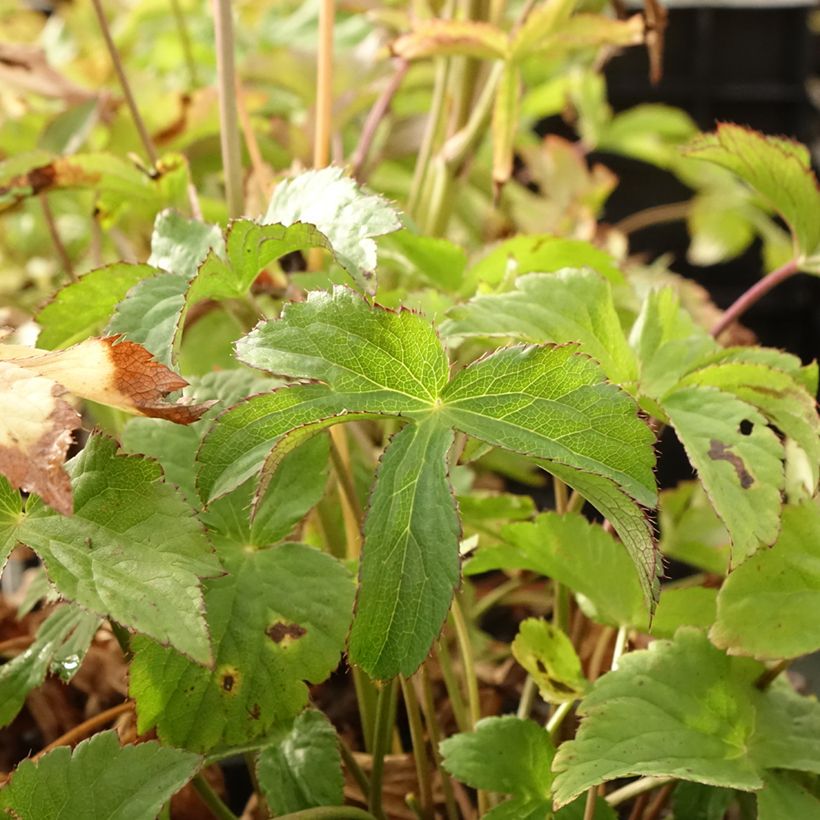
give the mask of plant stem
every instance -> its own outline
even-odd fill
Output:
[[[439,663],[448,697],[456,724],[460,732],[469,731],[469,718],[463,698],[462,692],[453,670],[451,660],[446,642],[442,640],[436,648],[436,656]]]
[[[426,662],[421,668],[422,705],[430,741],[433,758],[439,773],[444,794],[448,820],[459,820],[451,781],[449,775],[443,767],[439,749],[439,743],[441,736],[435,706],[435,701],[430,680],[429,670]]]
[[[116,73],[124,96],[147,157],[152,167],[156,167],[158,157],[154,146],[143,120],[137,107],[136,102],[125,74],[120,56],[112,37],[108,23],[100,0],[91,0],[110,57]]]
[[[593,787],[588,790],[584,813],[583,820],[594,820],[594,818],[597,800],[597,787]]]
[[[621,656],[622,656],[625,650],[628,636],[628,631],[626,627],[623,626],[618,629],[610,668],[613,671],[617,670]]]
[[[647,208],[630,215],[621,220],[614,225],[614,229],[626,235],[630,234],[655,225],[679,221],[687,218],[691,210],[691,202],[687,201],[672,203]]]
[[[617,806],[633,798],[673,781],[672,777],[661,777],[647,776],[634,781],[611,793],[604,798],[611,807]]]
[[[352,173],[353,177],[361,181],[364,175],[365,165],[379,125],[389,110],[393,99],[399,88],[409,68],[409,62],[403,59],[398,59],[394,73],[369,112],[362,129],[361,136],[351,159]]]
[[[764,692],[773,682],[788,666],[790,662],[789,660],[780,660],[764,671],[758,678],[755,683],[756,688]]]
[[[324,806],[304,810],[279,816],[278,820],[375,820],[374,815],[359,808],[346,806]]]
[[[418,701],[412,682],[400,676],[400,683],[409,725],[417,774],[421,795],[421,816],[428,818],[433,816],[433,801],[429,762],[426,754],[424,733]]]
[[[574,701],[566,701],[559,705],[549,719],[546,725],[546,730],[554,740],[562,723],[574,706]]]
[[[437,59],[436,70],[430,110],[421,144],[417,158],[407,204],[407,210],[418,223],[420,217],[418,210],[421,196],[429,171],[435,145],[444,125],[446,94],[450,69],[450,60],[442,57]]]
[[[65,273],[71,282],[77,282],[77,277],[72,262],[58,231],[55,218],[45,193],[41,193],[38,198],[40,202],[45,222],[50,236]]]
[[[191,784],[197,792],[202,800],[217,820],[238,820],[237,817],[221,799],[216,793],[213,788],[201,772],[192,779]]]
[[[196,63],[193,54],[190,37],[184,15],[180,5],[180,0],[170,0],[170,4],[178,31],[185,61],[189,76],[189,84],[191,88],[195,88],[198,84],[198,80],[196,68]]]
[[[71,746],[83,740],[101,727],[111,722],[121,715],[132,711],[135,706],[134,701],[127,701],[100,713],[79,724],[50,743],[30,759],[36,760],[59,746]]]
[[[362,670],[357,667],[352,667],[352,674],[357,700],[365,750],[371,753],[373,747],[377,698],[373,684]]]
[[[530,578],[528,574],[523,574],[504,581],[478,600],[473,607],[473,615],[475,619],[479,619],[482,615],[498,604],[508,595],[528,583]]]
[[[533,708],[538,690],[537,685],[533,677],[528,674],[525,680],[517,711],[517,717],[520,719],[525,719],[529,717]]]
[[[319,8],[319,37],[317,57],[317,81],[313,162],[314,168],[323,168],[329,163],[332,119],[332,82],[333,60],[333,33],[335,14],[334,0],[321,0]]]
[[[338,736],[339,747],[344,763],[355,780],[361,791],[364,802],[369,802],[370,790],[370,780],[356,760],[350,748],[341,736]]]
[[[215,25],[215,35],[217,58],[217,75],[220,121],[220,138],[229,218],[236,218],[242,215],[244,204],[239,130],[236,100],[236,74],[235,70],[232,7],[230,0],[213,0],[213,10]]]
[[[457,595],[453,600],[452,611],[456,634],[461,656],[464,675],[467,687],[470,723],[469,721],[469,730],[473,730],[481,717],[481,709],[477,675],[476,675],[474,655],[470,638],[468,624]],[[479,816],[483,817],[489,809],[487,792],[478,789],[477,796]]]
[[[711,335],[716,338],[768,292],[787,279],[799,272],[799,265],[797,259],[792,259],[779,268],[769,273],[740,296],[724,313],[720,319],[711,330]]]
[[[389,746],[393,727],[390,718],[393,711],[393,702],[396,691],[396,682],[394,678],[389,683],[385,684],[379,692],[376,715],[370,784],[369,810],[380,819],[384,817],[382,806],[382,793],[384,758]]]
[[[349,452],[346,437],[337,436],[331,438],[330,453],[339,486],[346,501],[353,513],[356,527],[355,539],[356,543],[360,540],[359,523],[363,520],[364,514],[355,489],[350,469]],[[338,438],[342,438],[342,445],[348,450],[345,457],[342,453],[338,442]],[[340,427],[340,432],[344,432]]]

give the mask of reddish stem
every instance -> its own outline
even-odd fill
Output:
[[[716,338],[731,325],[753,305],[759,301],[762,297],[775,287],[798,272],[799,266],[796,259],[792,259],[784,265],[768,274],[745,292],[726,310],[720,319],[711,330],[711,335]]]

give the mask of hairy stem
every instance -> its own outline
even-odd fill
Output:
[[[370,811],[379,818],[383,818],[384,814],[382,806],[382,794],[384,759],[389,747],[393,726],[390,718],[393,713],[393,706],[396,690],[396,683],[395,679],[383,686],[379,693],[374,731],[369,807]]]
[[[236,81],[232,8],[231,0],[213,0],[213,7],[217,60],[217,75],[220,121],[220,138],[229,218],[235,218],[241,216],[244,206],[240,143],[236,98]]]
[[[217,820],[238,820],[237,817],[221,799],[201,772],[192,779],[191,784],[194,788],[202,800]]]
[[[726,310],[720,319],[711,329],[711,335],[716,338],[736,321],[742,315],[772,289],[800,271],[797,259],[792,259],[779,268],[768,274],[745,292]]]
[[[100,0],[91,0],[110,57],[116,73],[124,96],[147,157],[152,167],[156,167],[158,157],[155,148],[139,111],[129,83],[125,74],[120,56],[112,37],[108,23]]]
[[[396,63],[396,67],[394,73],[371,109],[364,123],[359,141],[351,159],[352,173],[353,177],[360,181],[364,178],[365,166],[379,125],[389,111],[392,101],[400,86],[409,68],[409,62],[400,58]]]

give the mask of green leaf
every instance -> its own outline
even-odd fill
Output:
[[[99,617],[89,613],[74,605],[63,605],[56,608],[39,627],[34,641],[26,650],[0,667],[0,726],[4,726],[11,722],[22,707],[29,692],[43,683],[49,671],[56,673],[65,681],[70,680],[78,669],[99,626]]]
[[[224,248],[216,245],[201,265],[193,282],[189,299],[191,303],[204,298],[219,299],[240,298],[245,295],[261,271],[272,262],[291,252],[318,247],[332,249],[328,238],[313,226],[297,222],[286,227],[280,224],[264,225],[250,219],[238,219],[230,223]]]
[[[332,292],[312,291],[305,302],[287,304],[279,319],[262,323],[237,344],[237,357],[250,366],[293,378],[314,379],[326,382],[335,392],[348,394],[347,409],[371,412],[400,413],[428,409],[436,400],[448,378],[447,358],[433,328],[420,316],[405,310],[394,312],[368,303],[364,298],[346,287],[336,287]]]
[[[563,269],[553,274],[531,274],[517,278],[514,290],[498,294],[476,296],[467,303],[450,310],[441,330],[444,336],[510,336],[525,342],[579,342],[581,350],[599,362],[609,378],[618,383],[634,381],[637,376],[635,356],[627,344],[613,301],[609,282],[592,270]]]
[[[778,534],[781,502],[780,493],[784,486],[783,448],[774,432],[767,427],[765,418],[751,405],[712,387],[684,387],[663,398],[663,406],[716,511],[726,525],[732,539],[732,562],[736,567],[761,546],[773,543]]]
[[[767,773],[764,788],[757,794],[758,820],[793,820],[797,818],[804,820],[818,820],[820,816],[820,798],[816,789],[812,791],[793,777],[786,774],[772,771]]]
[[[712,508],[699,481],[681,482],[676,488],[660,492],[659,519],[661,532],[660,549],[666,556],[689,564],[694,568],[718,575],[724,575],[728,572],[730,539],[726,529]]]
[[[755,238],[754,213],[748,204],[748,193],[731,186],[726,188],[701,191],[692,198],[687,223],[691,239],[686,259],[694,265],[710,266],[734,259],[749,247]]]
[[[647,649],[622,656],[618,669],[598,679],[578,710],[584,719],[574,740],[562,744],[554,760],[556,804],[564,805],[591,787],[607,780],[636,775],[667,776],[711,785],[753,791],[762,788],[765,769],[776,767],[816,772],[818,768],[820,706],[779,686],[761,693],[754,684],[765,667],[752,660],[728,657],[710,644],[700,631],[686,627],[679,630],[673,641],[657,640]]]
[[[265,225],[277,223],[287,226],[300,222],[315,226],[327,237],[340,264],[358,284],[362,285],[375,271],[377,260],[377,249],[373,238],[398,230],[402,227],[398,212],[381,196],[368,194],[339,168],[330,168],[305,172],[296,177],[279,183],[276,187],[263,221]]]
[[[724,820],[726,812],[733,799],[734,795],[732,790],[707,786],[697,783],[684,781],[677,784],[672,795],[672,803],[676,820]]]
[[[194,775],[201,764],[201,758],[187,752],[163,747],[154,741],[121,747],[115,731],[105,731],[80,743],[73,751],[65,746],[58,747],[35,762],[27,760],[19,765],[8,784],[0,792],[0,810],[20,820],[55,820],[93,816],[97,820],[154,820],[164,803]]]
[[[178,339],[182,329],[182,321],[189,284],[185,278],[171,273],[167,273],[145,279],[135,285],[119,304],[106,329],[108,335],[120,334],[125,338],[141,345],[151,352],[156,359],[169,367],[173,366]]]
[[[225,243],[219,226],[205,223],[198,220],[186,218],[173,209],[166,209],[158,214],[155,220],[151,240],[151,253],[148,264],[190,280],[211,250],[224,255],[225,251]]]
[[[527,569],[557,580],[572,589],[579,597],[580,604],[587,615],[597,621],[615,626],[635,625],[646,621],[647,617],[640,585],[634,565],[621,545],[599,526],[588,522],[579,514],[560,515],[548,511],[534,521],[510,524],[501,531],[507,545],[479,550],[465,567],[465,573],[471,575],[495,569]]]
[[[113,313],[118,303],[122,301],[130,289],[143,280],[156,276],[159,272],[156,268],[143,264],[138,265],[119,262],[89,272],[76,281],[60,289],[49,303],[41,309],[36,318],[41,330],[37,340],[38,348],[49,349],[64,348],[100,333]]]
[[[534,9],[527,17],[512,39],[511,50],[514,57],[520,59],[525,57],[533,52],[543,40],[561,29],[566,23],[578,4],[576,0],[558,0],[548,5]]]
[[[555,750],[547,732],[535,722],[511,716],[484,718],[477,723],[474,731],[455,735],[441,742],[440,747],[444,768],[457,779],[474,788],[532,798],[549,798],[553,777],[551,766]]]
[[[652,621],[650,632],[654,637],[672,638],[680,626],[692,626],[707,630],[712,626],[716,617],[716,602],[718,593],[716,589],[700,587],[685,587],[681,588],[662,589],[660,599]]]
[[[0,476],[0,573],[12,551],[18,543],[18,527],[24,519],[23,508],[23,502],[19,492],[13,488],[5,477]]]
[[[410,676],[425,658],[446,617],[459,575],[458,545],[460,530],[454,499],[447,478],[447,456],[453,437],[452,432],[434,417],[417,425],[408,425],[394,437],[383,455],[365,523],[357,609],[349,641],[349,658],[374,678],[385,679],[399,674]]]
[[[820,648],[820,625],[816,616],[820,602],[820,508],[814,503],[808,502],[796,507],[786,506],[778,539],[770,549],[759,551],[745,561],[731,573],[724,583],[717,598],[717,620],[709,635],[715,644],[736,654],[746,654],[763,659],[789,658],[813,652]]]
[[[257,767],[257,779],[269,806],[276,815],[296,812],[314,807],[340,805],[344,804],[344,785],[338,739],[334,727],[325,715],[313,709],[307,709],[294,719],[292,725],[277,730],[272,743],[260,752]]]
[[[710,354],[718,350],[717,344],[705,330],[696,324],[690,314],[681,307],[678,295],[669,287],[650,293],[630,334],[630,342],[639,359],[641,393],[659,400],[670,390],[674,388],[683,375]]]
[[[379,266],[394,266],[403,278],[412,275],[424,277],[428,282],[447,293],[455,292],[461,286],[467,261],[466,253],[461,247],[444,238],[424,236],[413,233],[405,228],[382,237],[378,242]]]
[[[520,624],[518,633],[511,646],[513,656],[535,681],[544,700],[550,703],[560,703],[580,699],[588,688],[588,684],[583,674],[580,661],[570,640],[565,633],[553,625],[541,619],[529,618]]]
[[[547,345],[536,347],[515,347],[499,350],[462,370],[443,391],[441,415],[454,427],[487,443],[603,476],[615,482],[639,502],[653,507],[656,500],[654,474],[653,434],[646,424],[637,417],[635,403],[614,385],[604,383],[600,368],[592,361],[577,355],[574,345],[558,347]]]
[[[812,272],[820,273],[820,224],[815,216],[820,210],[820,188],[811,167],[809,150],[801,144],[782,137],[767,136],[753,130],[732,124],[720,123],[714,133],[700,135],[694,138],[684,150],[688,156],[709,161],[733,172],[756,191],[784,220],[792,231],[796,254],[802,267]]]
[[[290,720],[302,710],[309,696],[305,682],[319,683],[337,666],[350,620],[354,589],[350,574],[338,561],[304,544],[286,543],[272,548],[249,552],[241,544],[223,553],[230,575],[206,582],[205,600],[215,662],[212,670],[198,666],[179,653],[141,637],[134,641],[135,657],[130,670],[130,692],[137,702],[138,726],[141,733],[155,725],[162,741],[201,752],[226,753],[232,748],[266,744],[265,738],[275,725]]]
[[[564,239],[545,234],[518,236],[497,245],[468,270],[462,292],[471,295],[480,285],[496,287],[509,275],[515,277],[534,272],[549,273],[566,268],[591,268],[614,284],[622,284],[625,279],[609,254],[582,240]]]
[[[217,575],[221,569],[199,524],[176,490],[162,480],[162,470],[155,462],[132,456],[116,455],[116,441],[95,435],[69,464],[74,496],[74,516],[61,516],[38,502],[28,502],[26,514],[13,530],[13,537],[36,551],[42,559],[49,577],[63,596],[104,617],[110,617],[124,625],[171,644],[200,663],[211,661],[210,644],[205,624],[199,578]]]

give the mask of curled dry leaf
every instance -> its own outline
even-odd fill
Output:
[[[72,439],[71,432],[80,426],[80,416],[62,396],[69,393],[132,413],[169,420],[181,424],[189,424],[199,419],[210,405],[165,401],[167,394],[186,386],[186,381],[157,361],[140,345],[113,337],[88,339],[65,350],[47,351],[16,345],[0,345],[0,472],[16,487],[40,495],[46,503],[65,515],[72,512],[70,481],[62,466]]]

